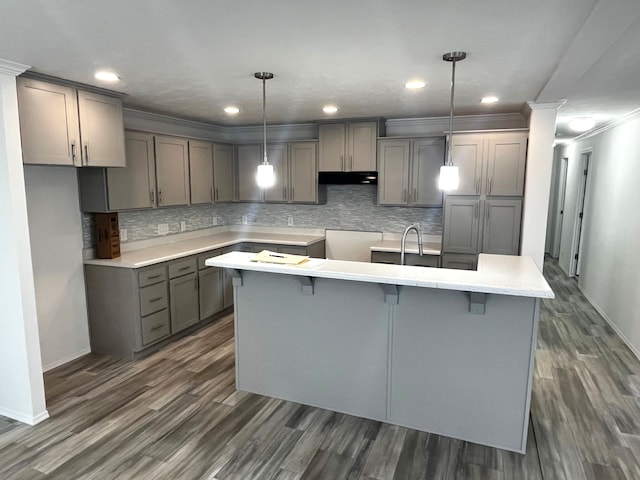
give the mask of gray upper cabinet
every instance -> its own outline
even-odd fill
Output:
[[[28,164],[47,164],[51,165],[125,167],[124,127],[121,102],[118,98],[76,90],[68,87],[23,77],[17,77],[17,89],[23,156],[23,163]]]
[[[342,123],[337,123],[333,124],[323,124],[319,125],[319,171],[323,172],[328,171],[345,171],[345,166],[346,124]]]
[[[208,142],[193,140],[188,140],[189,154],[190,197],[191,204],[211,203],[214,199],[214,190],[213,151],[213,145]]]
[[[517,255],[519,250],[520,228],[522,204],[522,200],[518,199],[498,199],[492,198],[485,201],[484,212],[484,220],[482,250],[485,253],[508,255]]]
[[[157,206],[164,206],[185,205],[189,204],[189,175],[188,152],[188,141],[184,138],[164,136],[155,136],[156,171],[157,191]]]
[[[411,144],[410,140],[381,140],[379,143],[379,158],[378,167],[379,171],[378,194],[378,203],[381,205],[407,205],[407,201],[409,189],[410,159],[410,154]]]
[[[455,195],[479,195],[481,190],[483,171],[484,139],[484,135],[480,134],[455,134],[452,139],[452,156],[453,164],[459,168],[459,188],[455,191]]]
[[[510,132],[501,134],[494,134],[487,137],[487,173],[484,194],[492,196],[523,196],[526,157],[527,137],[525,133],[517,132]]]
[[[262,198],[262,193],[261,188],[257,185],[256,176],[258,166],[262,161],[262,147],[259,145],[241,145],[237,147],[238,197],[238,201],[259,202]]]
[[[443,237],[443,250],[449,253],[463,253],[474,254],[478,253],[479,241],[479,220],[482,214],[481,209],[481,201],[476,198],[454,197],[456,198],[448,197],[445,206],[445,219]]]
[[[108,207],[113,211],[144,208],[151,208],[155,206],[155,170],[153,136],[149,134],[137,132],[126,132],[125,139],[127,162],[127,168],[107,168]]]
[[[444,161],[444,138],[438,138],[422,139],[380,140],[379,145],[379,152],[378,167],[379,171],[378,194],[378,201],[381,205],[442,206],[442,194],[437,185],[439,170]]]
[[[273,166],[275,178],[275,182],[273,186],[264,189],[264,200],[268,202],[287,202],[289,199],[289,163],[288,148],[287,144],[273,144],[267,146],[267,155],[269,163]],[[254,183],[255,181],[255,169],[254,171]]]
[[[126,167],[126,162],[124,142],[124,130],[122,106],[121,101],[117,98],[82,91],[78,91],[78,110],[79,114],[83,164],[87,166],[118,167]]]
[[[289,201],[296,203],[317,203],[318,199],[318,168],[316,151],[318,145],[314,142],[298,142],[290,144],[290,192]]]
[[[235,181],[234,158],[233,149],[232,145],[213,144],[213,165],[214,197],[214,202],[233,202],[235,195]]]
[[[379,126],[377,121],[364,121],[360,122],[330,123],[319,125],[319,172],[332,171],[376,171],[376,149]]]

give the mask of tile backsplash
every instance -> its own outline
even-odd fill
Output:
[[[210,204],[119,212],[120,229],[127,229],[127,239],[124,243],[157,238],[158,224],[169,224],[169,235],[180,233],[181,221],[185,221],[186,231],[199,230],[212,227],[215,216],[219,225],[242,225],[244,215],[249,226],[280,227],[287,227],[290,216],[293,220],[293,226],[299,228],[320,228],[401,233],[408,224],[420,222],[422,233],[433,235],[442,235],[442,208],[421,208],[378,206],[376,202],[377,187],[370,185],[327,185],[327,203],[319,205],[248,203]],[[96,248],[93,214],[83,214],[83,240],[85,249]]]

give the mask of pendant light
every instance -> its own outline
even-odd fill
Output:
[[[443,55],[443,61],[452,62],[452,78],[451,85],[450,106],[449,129],[447,144],[447,161],[445,165],[440,168],[439,189],[446,191],[458,190],[459,185],[459,176],[458,167],[453,165],[452,154],[452,144],[453,118],[454,93],[455,85],[455,70],[456,62],[466,59],[466,52],[450,52]]]
[[[257,72],[253,75],[258,79],[262,80],[263,88],[263,137],[264,141],[263,148],[264,155],[262,164],[258,165],[256,177],[257,184],[262,188],[268,188],[274,185],[275,181],[275,177],[273,165],[269,164],[267,156],[266,123],[266,80],[272,79],[274,77],[273,73],[265,72]]]

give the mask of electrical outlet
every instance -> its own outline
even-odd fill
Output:
[[[186,231],[186,221],[181,221],[180,224],[180,231],[182,232]]]
[[[242,223],[243,225],[247,225],[248,223],[248,219],[247,215],[242,215]]]
[[[287,225],[289,226],[293,226],[294,224],[293,216],[287,216]]]
[[[162,224],[158,224],[157,230],[157,234],[160,235],[165,235],[169,233],[169,225],[166,223]]]
[[[212,221],[212,225],[215,226],[219,225],[219,220],[217,216],[213,216]]]
[[[127,233],[127,229],[120,229],[120,239],[122,242],[127,241],[128,236]]]

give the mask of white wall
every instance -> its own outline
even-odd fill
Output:
[[[48,417],[45,402],[41,360],[38,342],[38,330],[35,298],[24,185],[15,76],[26,68],[0,59],[0,217],[3,223],[0,238],[0,263],[2,270],[0,277],[0,303],[2,310],[0,317],[0,414],[31,424],[41,421]]]
[[[76,168],[71,167],[25,166],[24,170],[32,257],[43,369],[48,370],[90,352],[82,257],[82,235],[81,214],[79,210]]]
[[[565,271],[569,270],[571,249],[575,230],[574,225],[582,173],[581,153],[592,148],[588,197],[585,206],[585,215],[579,284],[584,293],[594,305],[614,326],[640,358],[640,200],[640,118],[636,118],[610,130],[565,147],[563,153],[569,160],[564,220],[560,252],[560,265]]]

